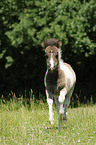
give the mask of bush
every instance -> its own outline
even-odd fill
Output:
[[[59,1],[57,0],[53,1],[49,0],[50,1],[44,0],[23,0],[19,1],[15,0],[6,0],[0,3],[0,20],[1,18],[0,27],[1,27],[0,32],[0,43],[1,47],[0,52],[0,57],[1,61],[0,65],[2,70],[0,73],[2,83],[0,86],[4,91],[6,86],[6,88],[18,90],[20,88],[31,88],[39,92],[42,90],[44,90],[43,81],[44,74],[46,70],[46,67],[43,47],[42,49],[41,44],[44,39],[48,39],[53,37],[58,39],[62,41],[62,45],[63,59],[68,62],[72,64],[76,71],[81,73],[79,77],[77,76],[80,79],[85,70],[85,65],[87,73],[91,69],[93,69],[92,62],[96,60],[96,44],[95,40],[96,32],[96,4],[95,0],[88,1],[76,0],[71,1],[69,0],[63,0]],[[88,59],[90,64],[86,63]]]

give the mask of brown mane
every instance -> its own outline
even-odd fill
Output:
[[[59,47],[61,46],[61,42],[59,40],[52,38],[46,41],[45,39],[44,42],[43,41],[42,46],[46,48],[46,47],[50,46],[54,46]]]

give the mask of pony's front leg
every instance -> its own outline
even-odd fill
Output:
[[[49,98],[49,94],[47,90],[46,89],[47,101],[49,108],[49,120],[50,124],[54,124],[54,120],[53,115],[54,115],[52,107],[53,103],[53,96],[50,96]]]
[[[50,124],[54,124],[54,120],[53,115],[54,115],[52,107],[53,103],[53,99],[47,98],[47,102],[49,106],[49,120]]]
[[[64,118],[64,106],[65,94],[66,96],[65,91],[61,90],[60,92],[59,101],[59,111],[58,124],[58,128],[60,128],[61,123],[62,125],[62,121]]]

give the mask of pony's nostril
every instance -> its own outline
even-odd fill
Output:
[[[58,54],[54,57],[56,57],[57,60],[58,58]]]
[[[52,66],[51,69],[52,70],[53,70]]]

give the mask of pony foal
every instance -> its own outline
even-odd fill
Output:
[[[76,77],[75,73],[70,65],[66,63],[65,64],[61,58],[61,49],[60,51],[61,42],[60,42],[56,39],[55,39],[52,38],[47,41],[44,41],[42,44],[42,45],[45,49],[45,53],[47,57],[46,59],[47,65],[47,69],[44,80],[46,91],[47,98],[47,102],[49,106],[49,121],[52,125],[54,122],[52,105],[53,103],[53,96],[57,107],[58,117],[58,128],[59,128],[61,123],[67,119],[67,107],[68,107],[70,103],[70,99],[72,95],[76,81]]]

